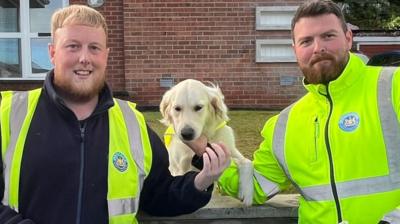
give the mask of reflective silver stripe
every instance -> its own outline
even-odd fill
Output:
[[[134,198],[123,199],[109,200],[108,203],[109,217],[126,214],[136,213],[138,210],[140,194],[140,189],[142,189],[143,184],[146,174],[144,168],[144,151],[141,139],[141,134],[139,125],[135,114],[126,101],[116,99],[117,102],[122,112],[124,119],[128,132],[129,141],[131,148],[131,153],[139,171],[139,188],[138,195]]]
[[[144,152],[142,143],[141,138],[140,128],[134,112],[129,106],[127,101],[125,101],[117,99],[117,101],[120,107],[123,114],[127,129],[128,129],[129,142],[131,146],[131,152],[137,165],[139,169],[140,176],[140,180],[144,181],[143,180],[146,174],[145,175],[144,162]],[[140,187],[142,186],[141,184]]]
[[[344,182],[336,182],[336,186],[338,194],[341,198],[345,198],[353,196],[371,194],[381,192],[391,191],[400,188],[400,183],[393,183],[390,178],[390,176],[383,176],[379,177],[366,178]],[[319,185],[321,186],[304,187],[301,192],[308,196],[306,199],[310,201],[315,201],[334,200],[330,185]]]
[[[4,197],[2,201],[4,205],[8,205],[9,198],[9,194],[10,176],[12,162],[18,137],[22,127],[23,122],[27,114],[28,102],[28,96],[29,92],[24,91],[22,92],[13,92],[12,100],[11,105],[10,119],[9,123],[10,125],[10,141],[6,152],[5,159],[3,160],[5,168],[4,169],[4,178],[5,184]],[[17,210],[18,212],[18,208],[14,208]]]
[[[303,196],[303,197],[307,197],[306,195],[302,193],[302,189],[294,182],[289,172],[284,153],[285,153],[284,147],[285,145],[285,137],[286,129],[288,118],[289,113],[292,108],[294,104],[292,104],[286,108],[279,114],[278,119],[275,125],[273,140],[273,151],[278,162],[293,185]]]
[[[133,199],[123,199],[109,200],[108,203],[108,209],[109,217],[127,214],[131,214],[136,213],[138,208],[137,205],[136,201],[139,201],[132,198]]]
[[[345,198],[355,196],[389,191],[400,188],[400,171],[400,153],[398,149],[400,146],[400,133],[398,120],[392,104],[392,81],[394,72],[396,68],[385,67],[380,74],[378,82],[378,108],[381,121],[382,130],[387,153],[387,158],[389,165],[389,175],[385,176],[366,178],[343,182],[337,182],[336,185],[338,194],[340,198]],[[290,179],[291,179],[284,156],[284,138],[289,111],[290,110],[284,110],[280,115],[275,128],[273,143],[274,147],[274,152],[280,164],[283,168]],[[306,200],[316,201],[327,200],[334,200],[330,184],[323,185],[308,187],[303,187],[300,191],[303,196]]]
[[[272,197],[280,191],[279,186],[275,183],[271,181],[270,181],[260,174],[255,169],[254,174],[254,176],[264,192],[270,199]]]
[[[385,221],[392,224],[400,224],[400,210],[398,209],[396,209],[387,214],[382,218],[382,221]]]
[[[289,112],[293,106],[293,104],[283,110],[279,115],[278,119],[275,125],[273,140],[273,150],[276,157],[279,163],[284,170],[284,171],[288,176],[291,179],[285,159],[284,153],[285,139],[286,128],[288,117]]]
[[[389,162],[390,174],[391,179],[395,182],[400,182],[400,138],[399,123],[394,121],[397,121],[397,117],[392,103],[392,81],[394,73],[397,67],[383,67],[379,78],[378,89],[378,97],[379,113],[382,126],[382,130],[387,151],[387,157]]]

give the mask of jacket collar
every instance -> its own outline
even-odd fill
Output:
[[[62,111],[70,111],[65,104],[64,101],[56,91],[54,87],[53,81],[54,75],[54,70],[50,70],[47,74],[45,79],[43,88],[45,93],[47,94],[51,102],[55,104],[57,108],[58,108]],[[104,87],[101,91],[99,95],[99,100],[97,105],[94,111],[90,117],[97,115],[106,111],[114,105],[113,97],[110,89],[106,83]]]
[[[356,83],[358,79],[362,77],[364,70],[366,66],[363,61],[354,54],[350,53],[349,60],[345,68],[339,77],[335,80],[331,82],[327,85],[321,84],[306,84],[303,77],[303,84],[308,91],[313,94],[322,95],[327,95],[327,88],[329,88],[329,94],[334,95],[340,92],[344,91],[355,83]]]

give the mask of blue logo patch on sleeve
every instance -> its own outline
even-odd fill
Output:
[[[113,156],[112,160],[115,168],[121,172],[122,172],[126,171],[128,167],[128,163],[126,158],[125,155],[120,152],[116,152]]]
[[[339,126],[343,131],[350,132],[354,131],[359,125],[360,119],[358,114],[354,112],[349,113],[345,114],[341,117],[341,118],[339,122]]]

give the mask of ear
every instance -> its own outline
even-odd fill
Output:
[[[108,61],[108,57],[111,49],[110,48],[106,48],[106,55]]]
[[[48,46],[48,54],[51,62],[54,67],[54,60],[55,50],[55,46],[54,44],[56,43],[49,43]]]
[[[160,112],[163,118],[159,121],[162,123],[167,126],[169,126],[171,123],[172,125],[172,119],[169,113],[171,105],[171,98],[174,90],[170,89],[163,95],[159,108],[160,110]]]
[[[224,102],[224,96],[222,93],[221,89],[217,86],[213,85],[212,87],[207,87],[210,88],[210,91],[208,91],[210,95],[210,100],[212,108],[213,107],[216,117],[217,117],[225,121],[228,121],[229,119],[227,115],[228,110],[227,107]]]
[[[347,32],[345,34],[347,45],[349,51],[352,47],[353,34],[351,30],[351,29],[348,28]]]

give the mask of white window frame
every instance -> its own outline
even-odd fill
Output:
[[[291,30],[291,20],[293,17],[298,7],[299,6],[268,6],[264,7],[256,7],[256,30]],[[277,19],[280,23],[274,23]],[[284,23],[281,22],[283,21]]]
[[[19,39],[21,47],[20,52],[21,63],[22,77],[5,78],[1,77],[0,76],[0,80],[44,80],[46,73],[32,73],[32,68],[31,61],[32,63],[31,52],[31,38],[50,38],[50,36],[43,37],[39,36],[39,33],[34,33],[30,32],[30,22],[29,18],[30,12],[29,2],[25,0],[19,0],[20,2],[19,12],[20,20],[20,32],[0,32],[0,38],[5,39],[9,38],[12,39]],[[69,5],[69,0],[61,0],[63,8]],[[42,19],[48,19],[47,17]]]
[[[292,47],[292,40],[290,39],[257,39],[256,42],[256,62],[295,62],[297,61],[294,53]],[[285,47],[290,48],[290,52],[292,52],[292,54],[280,57],[273,53],[269,54],[272,56],[265,55],[264,52],[272,51],[275,49],[283,47],[281,46]]]

